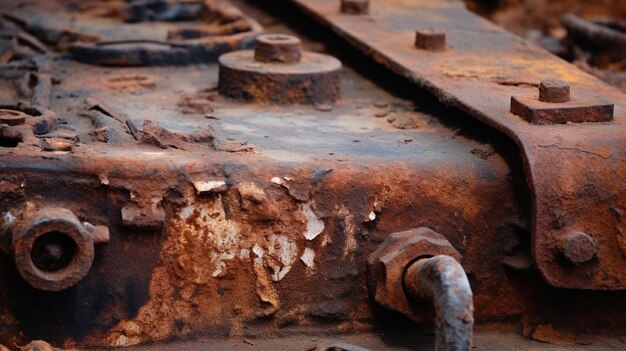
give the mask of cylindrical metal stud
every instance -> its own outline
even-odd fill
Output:
[[[264,63],[276,62],[283,63],[291,63],[298,62],[301,57],[301,41],[297,37],[281,34],[264,34],[266,35],[261,35],[256,38],[254,56],[255,60]]]
[[[570,86],[567,82],[557,79],[551,78],[541,81],[539,88],[539,100],[543,102],[554,103],[559,103],[568,102],[570,99]]]
[[[431,28],[424,28],[416,31],[415,42],[415,46],[421,49],[435,51],[442,51],[446,49],[446,36],[445,32],[437,29]]]

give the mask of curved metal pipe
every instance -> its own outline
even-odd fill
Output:
[[[421,259],[413,263],[406,269],[403,277],[405,293],[414,300],[433,302],[436,317],[436,351],[470,351],[474,322],[473,313],[473,305],[472,292],[466,275],[461,265],[452,257],[445,255],[439,255],[429,258]]]

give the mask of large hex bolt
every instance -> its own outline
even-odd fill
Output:
[[[428,314],[420,310],[423,302],[429,303],[434,307],[435,313],[436,336],[435,351],[470,351],[474,322],[473,313],[473,296],[467,277],[460,263],[461,256],[443,236],[427,228],[422,227],[390,235],[380,247],[372,253],[368,259],[368,286],[373,299],[383,306],[401,313],[418,322],[422,322]]]
[[[97,226],[85,225],[80,222],[74,213],[64,208],[46,208],[35,211],[22,220],[13,231],[13,244],[16,267],[24,280],[37,289],[48,291],[59,291],[70,287],[83,280],[90,270],[94,257],[94,236],[101,242],[108,242],[108,228]]]
[[[382,306],[401,313],[414,320],[420,322],[424,321],[409,299],[403,288],[404,271],[414,262],[420,259],[432,257],[438,255],[447,255],[460,262],[461,256],[442,235],[435,232],[428,228],[421,227],[416,229],[391,234],[369,257],[367,262],[368,274],[367,280],[370,294],[373,299]]]

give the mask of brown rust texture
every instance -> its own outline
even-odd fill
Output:
[[[372,317],[364,284],[363,260],[387,232],[406,226],[426,211],[432,214],[423,218],[429,226],[444,228],[452,224],[464,226],[485,215],[475,206],[446,195],[455,185],[444,180],[424,182],[418,179],[437,179],[436,175],[408,176],[406,165],[390,164],[391,171],[377,172],[374,178],[364,175],[364,168],[352,166],[340,170],[329,164],[321,172],[327,175],[316,181],[317,168],[283,169],[249,169],[254,174],[238,173],[228,178],[229,190],[220,194],[196,195],[190,181],[159,183],[176,176],[179,171],[169,173],[161,168],[159,179],[152,182],[138,181],[145,171],[137,164],[111,168],[94,159],[81,171],[87,174],[108,173],[106,187],[92,175],[91,185],[113,189],[120,187],[139,193],[149,189],[155,195],[162,191],[179,195],[164,197],[167,217],[163,235],[141,234],[162,241],[158,261],[143,266],[133,262],[151,247],[139,248],[126,233],[115,232],[110,243],[118,242],[112,250],[119,250],[119,245],[128,246],[124,259],[107,247],[97,253],[109,266],[114,258],[123,273],[115,279],[124,279],[131,265],[150,278],[150,285],[144,287],[147,299],[131,317],[115,322],[123,313],[133,313],[114,303],[99,314],[98,323],[108,331],[104,340],[93,334],[83,342],[95,345],[126,345],[181,336],[201,332],[217,335],[236,335],[279,334],[304,328],[311,332],[331,325],[345,332],[367,329]],[[107,290],[126,283],[107,284],[106,272],[113,268],[95,267],[86,285],[97,283]],[[463,215],[467,224],[452,222],[445,216],[437,217],[432,210],[446,204]],[[269,180],[276,175],[302,182],[308,190],[288,189]],[[202,177],[209,173],[196,169],[189,177]],[[462,247],[464,238],[455,236],[449,239]],[[289,192],[305,194],[306,200],[297,200]],[[378,220],[369,222],[369,213],[378,212]],[[19,313],[23,322],[29,323],[28,312]],[[204,168],[201,161],[197,166],[186,165],[187,172],[196,167]],[[117,169],[124,174],[123,178],[114,177]],[[83,205],[79,213],[93,211]],[[120,303],[132,296],[121,297]],[[419,200],[410,202],[405,196]],[[467,189],[468,194],[480,191]],[[348,186],[344,179],[352,179]]]
[[[525,172],[533,197],[532,245],[533,258],[544,279],[554,286],[566,288],[618,290],[626,288],[626,258],[617,244],[623,234],[626,199],[622,186],[626,172],[626,98],[624,94],[582,71],[467,11],[461,2],[434,0],[416,4],[402,0],[392,0],[381,3],[367,16],[342,16],[332,0],[307,1],[293,0],[297,5],[378,62],[438,96],[440,100],[459,108],[478,120],[503,132],[516,142],[525,161]],[[615,104],[613,121],[578,125],[537,127],[509,112],[511,96],[526,95],[547,77],[560,79],[571,83],[573,96],[579,95]],[[601,259],[586,267],[572,268],[562,262],[558,245],[565,230],[585,230],[598,242]],[[434,27],[446,31],[449,49],[445,54],[424,52],[418,56],[412,46],[416,20],[423,26]],[[594,117],[593,121],[607,119]]]
[[[180,65],[215,61],[221,54],[238,49],[249,48],[252,44],[254,37],[262,32],[262,27],[253,19],[246,15],[228,1],[205,0],[196,2],[162,2],[160,7],[154,3],[147,2],[130,4],[124,1],[115,1],[77,5],[66,0],[39,3],[25,11],[13,11],[4,17],[19,25],[35,38],[39,44],[44,43],[60,51],[69,52],[74,59],[93,64],[118,67],[124,66]]]
[[[366,331],[383,334],[398,327],[413,328],[410,320],[373,306],[366,287],[366,259],[390,234],[424,226],[442,234],[461,255],[474,293],[475,317],[478,324],[496,323],[496,328],[524,328],[525,335],[546,341],[590,342],[625,332],[626,316],[613,312],[626,308],[623,292],[566,291],[548,286],[530,265],[514,270],[502,264],[511,258],[530,259],[529,193],[520,173],[521,162],[512,144],[481,124],[461,123],[470,117],[459,111],[428,103],[428,96],[417,90],[410,100],[345,66],[341,72],[342,98],[329,107],[294,104],[288,107],[262,103],[243,103],[217,94],[218,65],[212,64],[183,67],[137,68],[102,68],[59,58],[47,62],[49,70],[63,79],[53,86],[49,108],[60,115],[64,122],[44,136],[73,141],[71,150],[48,151],[29,124],[9,131],[23,133],[21,142],[1,144],[0,158],[0,344],[23,345],[33,339],[47,339],[57,346],[90,348],[157,342],[200,336],[264,338],[270,336],[347,334]],[[14,270],[9,243],[11,222],[28,206],[68,207],[81,220],[110,228],[110,243],[96,248],[93,266],[86,278],[72,288],[53,294],[32,289]],[[3,70],[0,99],[10,105],[23,98],[13,85],[33,66]],[[579,186],[560,174],[548,174],[569,190],[567,200],[581,193]],[[580,155],[580,150],[556,143],[553,165],[564,152]],[[584,152],[580,162],[596,165],[597,155]],[[595,178],[593,167],[571,176]],[[360,63],[364,57],[345,55],[343,62]],[[547,188],[549,195],[561,199],[560,189]],[[406,46],[415,54],[412,29]],[[322,46],[303,40],[304,50]],[[118,82],[150,82],[129,87]],[[612,158],[610,141],[604,157]],[[547,127],[547,138],[558,131]],[[391,84],[404,87],[400,78]],[[572,267],[585,273],[589,267]],[[483,98],[492,99],[485,87]]]

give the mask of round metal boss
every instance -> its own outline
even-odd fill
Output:
[[[80,281],[89,273],[94,257],[94,245],[91,236],[71,211],[60,208],[48,208],[36,212],[30,216],[13,238],[15,261],[18,270],[22,277],[32,286],[38,289],[48,291],[59,291],[71,287]]]

